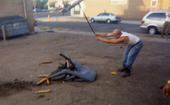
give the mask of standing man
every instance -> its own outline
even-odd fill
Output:
[[[131,69],[134,62],[138,54],[143,46],[143,42],[142,41],[138,36],[125,32],[120,31],[119,29],[114,29],[112,33],[96,34],[95,35],[96,40],[98,40],[102,41],[106,43],[115,44],[127,44],[127,45],[124,51],[123,60],[122,62],[123,68],[119,69],[118,72],[124,72],[123,77],[127,77],[131,75]],[[112,39],[108,39],[103,37],[113,37]]]
[[[168,39],[168,35],[170,32],[170,6],[168,10],[166,13],[166,17],[165,22],[163,27],[162,36],[162,38],[165,34]]]

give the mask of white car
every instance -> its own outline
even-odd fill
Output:
[[[162,32],[163,28],[163,26],[165,22],[166,15],[165,15],[168,10],[154,10],[149,12],[143,17],[143,18],[141,22],[140,28],[148,31],[148,33],[153,35],[157,33],[158,32]]]
[[[120,17],[117,16],[111,13],[101,13],[97,15],[98,16],[90,17],[89,20],[91,23],[98,22],[107,22],[105,23],[117,22],[117,23],[121,21]]]

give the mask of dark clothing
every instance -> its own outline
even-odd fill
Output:
[[[168,36],[169,33],[170,35],[170,22],[166,21],[164,24],[162,34]]]

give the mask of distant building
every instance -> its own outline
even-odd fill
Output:
[[[48,5],[48,9],[57,8],[64,8],[64,2],[68,1],[72,1],[70,0],[48,0],[47,5]],[[51,4],[54,4],[54,7],[51,7]]]
[[[151,10],[162,9],[168,9],[169,6],[170,8],[170,0],[84,0],[81,5],[84,5],[83,9],[88,17],[97,15],[98,14],[102,12],[110,12],[120,16],[123,18],[130,19],[141,19],[145,14],[147,12]],[[74,16],[83,16],[81,15],[77,15],[76,12],[75,13],[71,15]],[[78,8],[79,7],[75,7],[75,12],[77,8],[78,11]],[[80,11],[82,11],[81,9]]]
[[[75,7],[71,9],[71,13],[70,11],[71,15],[72,16],[83,17],[83,11],[85,7],[84,2],[85,1],[79,0],[73,0],[69,3],[72,5],[75,3],[77,3],[77,5],[75,5]]]

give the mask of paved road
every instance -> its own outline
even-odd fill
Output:
[[[51,13],[50,16],[51,16],[49,21],[48,18],[48,13],[37,13],[39,14],[35,14],[35,18],[38,22],[38,25],[45,26],[53,27],[54,28],[61,28],[73,31],[89,32],[91,31],[90,28],[87,23],[85,19],[86,18],[74,17],[68,16],[68,13],[67,16],[56,16],[56,14],[55,13]],[[115,24],[99,23],[91,23],[92,27],[94,28],[95,32],[113,32],[111,31],[115,28],[119,28],[123,30],[128,32],[135,33],[145,34],[147,33],[142,30],[141,30],[139,26],[140,26],[140,21],[132,20],[122,20],[122,22],[118,24],[114,23]]]
[[[139,28],[139,25],[135,24],[128,24],[122,23],[118,24],[114,24],[98,23],[93,23],[91,24],[95,31],[96,32],[113,32],[111,31],[115,28],[118,28],[128,32],[137,33],[146,33]],[[39,22],[38,24],[40,25],[53,27],[58,28],[62,28],[71,30],[78,31],[86,32],[91,31],[90,28],[86,22]]]

